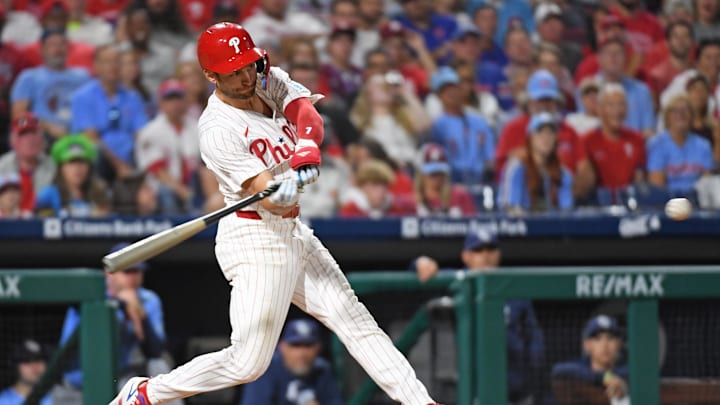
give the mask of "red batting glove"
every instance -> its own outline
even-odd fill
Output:
[[[313,165],[318,167],[321,163],[321,152],[317,145],[312,140],[300,138],[295,147],[294,153],[290,160],[291,167],[296,170],[304,166]]]

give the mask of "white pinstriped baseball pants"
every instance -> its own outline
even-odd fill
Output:
[[[310,228],[296,219],[269,218],[264,220],[242,219],[232,215],[221,220],[217,236],[216,253],[219,264],[232,286],[230,305],[230,318],[232,329],[231,346],[220,351],[199,356],[169,373],[153,377],[148,384],[148,396],[153,405],[159,405],[171,400],[252,381],[260,377],[268,367],[280,335],[291,302],[320,321],[337,335],[351,354],[382,389],[393,399],[404,405],[426,405],[434,402],[408,362],[379,327],[364,305],[360,303],[338,265]]]

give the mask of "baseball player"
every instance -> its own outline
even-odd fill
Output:
[[[269,365],[291,302],[316,318],[337,334],[353,356],[390,397],[404,405],[426,405],[434,402],[410,365],[358,300],[338,265],[310,228],[299,221],[298,188],[317,180],[321,154],[318,147],[323,137],[323,122],[311,102],[322,96],[314,96],[303,86],[291,80],[281,68],[270,67],[266,52],[255,45],[249,33],[238,24],[220,23],[210,27],[199,36],[198,59],[206,77],[217,87],[199,121],[199,139],[201,155],[208,168],[215,174],[228,205],[278,183],[279,189],[268,198],[220,221],[216,238],[216,256],[224,275],[232,287],[230,303],[231,345],[220,351],[200,356],[172,371],[152,378],[133,377],[122,389],[110,405],[160,405],[172,400],[252,381],[260,377]]]

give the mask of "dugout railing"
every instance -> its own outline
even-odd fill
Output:
[[[425,284],[419,282],[415,274],[407,272],[378,272],[349,274],[348,279],[360,298],[367,293],[408,291],[428,289],[445,289],[455,300],[455,325],[457,357],[457,403],[461,405],[480,404],[500,405],[508,403],[506,390],[497,387],[507,387],[504,306],[506,301],[515,299],[567,301],[569,305],[579,300],[611,300],[618,299],[627,301],[627,357],[630,385],[630,401],[634,404],[666,404],[665,397],[661,400],[659,324],[659,300],[688,300],[720,298],[720,266],[625,266],[620,267],[546,268],[507,268],[488,273],[445,273]],[[427,327],[425,308],[419,308],[417,313],[396,344],[405,354]],[[367,380],[348,402],[353,405],[367,404],[376,386]],[[343,370],[346,354],[335,337],[333,351],[336,367]]]
[[[7,305],[58,304],[79,304],[81,316],[78,336],[79,341],[80,365],[83,372],[83,404],[94,405],[110,402],[115,391],[116,338],[114,335],[116,331],[114,316],[114,307],[106,301],[106,288],[104,275],[101,271],[88,269],[25,269],[21,270],[1,269],[0,274],[0,307]],[[61,347],[52,358],[46,374],[59,372],[53,366],[63,348]]]

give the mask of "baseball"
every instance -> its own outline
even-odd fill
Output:
[[[674,220],[678,220],[678,221],[687,219],[691,215],[692,211],[692,207],[691,203],[688,199],[684,198],[673,198],[668,201],[665,206],[665,212],[668,217]]]

